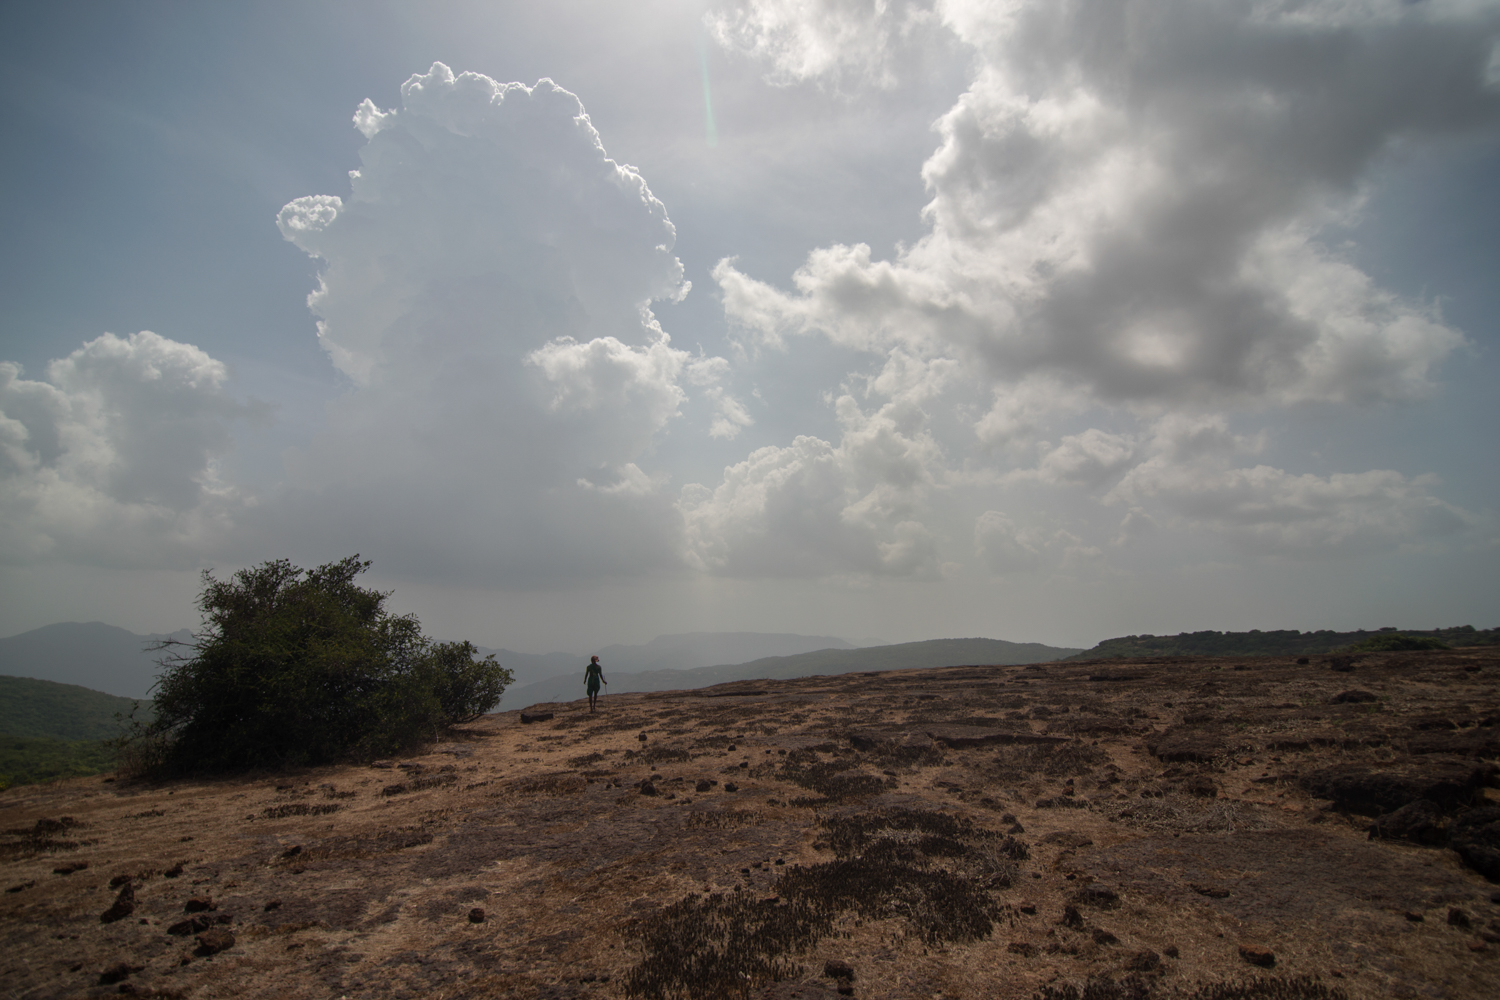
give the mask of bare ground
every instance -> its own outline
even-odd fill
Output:
[[[0,799],[0,996],[32,1000],[125,993],[201,998],[708,997],[1090,997],[1494,997],[1500,977],[1500,894],[1448,844],[1467,843],[1471,863],[1484,868],[1500,824],[1476,825],[1499,800],[1492,762],[1500,756],[1500,649],[1368,655],[1339,671],[1329,661],[1182,659],[956,668],[733,684],[701,691],[608,695],[594,716],[582,701],[527,709],[554,717],[523,724],[520,711],[488,716],[417,759],[303,772],[151,785],[96,777],[8,791]],[[1433,803],[1382,821],[1385,838],[1368,834],[1374,818],[1415,798]]]

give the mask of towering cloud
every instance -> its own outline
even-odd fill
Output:
[[[400,569],[505,583],[646,570],[677,559],[678,515],[658,482],[636,462],[672,424],[691,389],[711,393],[725,413],[738,407],[718,383],[724,362],[676,350],[650,310],[650,302],[688,294],[666,210],[635,169],[611,160],[577,97],[546,80],[528,88],[437,65],[403,84],[401,108],[384,112],[366,100],[354,120],[367,139],[348,199],[313,195],[288,204],[277,219],[286,238],[324,262],[320,285],[309,298],[323,344],[353,387],[331,407],[330,427],[293,461],[289,506],[333,548],[377,548]]]

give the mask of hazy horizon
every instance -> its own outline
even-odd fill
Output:
[[[1499,471],[1500,385],[1500,3],[1177,2],[646,0],[626,5],[358,2],[103,5],[64,0],[0,8],[5,265],[0,282],[0,634],[89,619],[148,634],[193,626],[199,577],[284,557],[306,568],[361,552],[394,611],[417,613],[427,633],[520,652],[582,650],[688,632],[760,632],[915,641],[971,635],[1081,649],[1113,636],[1205,630],[1486,627],[1496,621]]]

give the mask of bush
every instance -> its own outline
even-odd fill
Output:
[[[1450,649],[1449,645],[1436,638],[1428,636],[1415,636],[1398,633],[1387,633],[1370,637],[1358,643],[1346,647],[1346,652],[1376,652],[1437,649],[1441,650]]]
[[[269,561],[220,582],[205,570],[199,601],[203,624],[191,643],[168,641],[157,648],[169,651],[155,689],[155,720],[135,726],[124,742],[127,760],[140,768],[159,773],[308,765],[401,752],[430,739],[446,726],[469,721],[493,707],[513,676],[490,657],[477,661],[470,643],[436,643],[422,635],[415,615],[394,615],[385,609],[387,594],[357,586],[353,580],[371,565],[356,556],[305,571],[284,560]]]

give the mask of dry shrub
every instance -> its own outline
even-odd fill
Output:
[[[723,809],[719,810],[690,813],[686,821],[686,828],[693,829],[728,830],[758,824],[766,820],[760,812],[744,809]]]
[[[294,803],[265,808],[261,811],[262,818],[275,819],[281,819],[295,816],[326,815],[339,811],[342,806],[332,803],[328,804],[312,805],[305,803]]]
[[[1099,748],[1080,742],[1055,744],[1017,745],[1003,747],[997,752],[995,760],[998,769],[997,780],[1009,782],[1022,782],[1041,776],[1053,778],[1082,776],[1111,762],[1109,755]]]
[[[560,773],[535,776],[518,779],[506,784],[499,794],[506,797],[558,796],[580,794],[587,788],[588,780],[579,775],[570,773]]]
[[[1024,843],[975,826],[971,820],[945,813],[896,809],[831,817],[823,822],[824,846],[834,848],[836,860],[789,870],[775,880],[771,899],[753,899],[740,895],[690,896],[642,921],[628,932],[647,954],[626,978],[626,994],[631,997],[676,998],[741,995],[760,984],[795,976],[801,971],[786,958],[805,951],[830,932],[838,917],[851,912],[867,919],[902,918],[930,944],[978,940],[990,934],[1001,911],[989,891],[1010,885],[1018,862],[1030,854]],[[711,826],[722,813],[690,816],[688,826]],[[755,814],[736,809],[746,820]]]
[[[878,776],[854,771],[848,762],[837,760],[825,762],[819,760],[814,749],[797,749],[788,753],[776,774],[778,778],[817,793],[821,798],[798,798],[791,801],[794,806],[819,806],[839,803],[878,794],[895,785],[894,781]]]
[[[1268,824],[1253,811],[1231,802],[1175,795],[1141,801],[1126,807],[1116,814],[1119,818],[1136,827],[1172,832],[1224,833],[1265,828]]]

